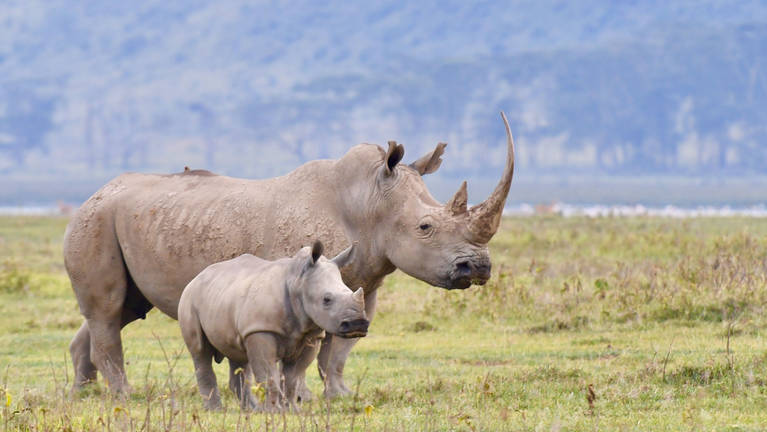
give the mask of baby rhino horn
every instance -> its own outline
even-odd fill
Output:
[[[364,292],[362,287],[358,288],[353,294],[353,299],[360,304],[364,305]]]

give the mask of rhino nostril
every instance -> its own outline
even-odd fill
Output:
[[[350,322],[348,321],[342,321],[340,325],[340,331],[345,332],[343,331],[348,331],[350,326]]]
[[[489,274],[491,269],[491,264],[489,263],[480,263],[475,266],[477,273],[484,274]]]
[[[456,264],[456,269],[457,273],[462,274],[467,274],[471,272],[471,268],[469,262],[467,261],[463,261]]]

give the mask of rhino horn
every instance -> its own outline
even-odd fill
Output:
[[[507,160],[503,175],[491,195],[482,203],[472,207],[469,211],[469,221],[468,228],[477,241],[483,243],[487,243],[496,232],[499,226],[503,210],[512,180],[514,168],[514,144],[508,121],[504,113],[500,112],[505,126],[507,138]]]
[[[353,294],[353,299],[358,303],[362,305],[364,305],[364,291],[362,287],[359,287]]]
[[[447,209],[455,216],[467,213],[467,183],[468,182],[464,181],[456,193],[446,205]]]
[[[354,242],[353,244],[330,260],[334,263],[340,268],[344,267],[351,262],[357,242]]]

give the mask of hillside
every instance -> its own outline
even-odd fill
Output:
[[[499,171],[503,158],[503,130],[497,112],[507,111],[518,143],[520,176],[530,179],[539,176],[619,176],[744,177],[767,174],[767,63],[767,7],[759,2],[653,1],[612,3],[603,1],[478,3],[425,1],[402,7],[386,2],[369,2],[351,7],[345,2],[250,2],[230,0],[215,3],[146,1],[137,6],[108,4],[96,1],[71,2],[12,1],[0,9],[0,176],[17,182],[102,179],[126,170],[176,171],[189,164],[233,175],[264,177],[280,174],[309,159],[341,156],[353,143],[403,141],[410,160],[442,141],[450,142],[442,179],[477,178]]]

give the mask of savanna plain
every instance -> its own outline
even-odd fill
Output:
[[[122,331],[128,376],[135,391],[128,397],[110,397],[102,380],[76,395],[69,395],[73,375],[67,345],[82,320],[62,263],[61,243],[67,220],[62,217],[0,217],[0,429],[37,431],[122,430],[309,430],[523,430],[717,430],[736,431],[767,430],[767,220],[742,218],[680,219],[650,218],[572,218],[538,216],[505,219],[490,245],[494,273],[487,285],[457,292],[434,288],[398,272],[387,279],[378,296],[378,310],[368,336],[360,341],[347,362],[345,379],[356,395],[327,402],[321,395],[323,387],[313,364],[306,376],[316,398],[296,412],[269,414],[242,412],[226,386],[226,362],[215,366],[226,408],[221,412],[205,412],[195,386],[193,367],[176,322],[154,310]]]

